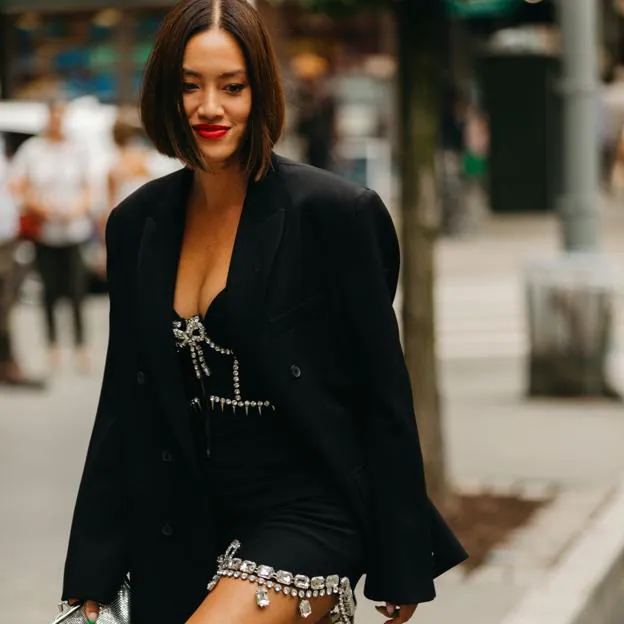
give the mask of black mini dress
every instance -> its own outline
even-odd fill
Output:
[[[347,505],[296,434],[288,417],[265,391],[251,372],[229,347],[228,324],[225,302],[227,287],[213,301],[204,318],[197,316],[187,319],[174,314],[173,330],[182,368],[187,396],[192,407],[190,415],[197,453],[204,471],[214,510],[220,553],[216,574],[206,589],[210,592],[224,575],[255,584],[257,608],[269,608],[274,591],[296,599],[301,617],[312,615],[315,597],[336,594],[337,602],[332,614],[332,622],[352,624],[355,606],[352,588],[363,574],[364,562],[363,531]]]

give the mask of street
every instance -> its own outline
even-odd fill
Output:
[[[620,453],[624,430],[621,406],[606,402],[562,401],[523,401],[525,335],[522,302],[522,264],[528,253],[546,253],[556,249],[556,225],[545,217],[520,218],[492,222],[481,237],[463,241],[443,241],[439,253],[439,340],[449,468],[453,480],[471,478],[488,481],[531,479],[578,487],[597,487],[613,483],[624,471],[624,454]],[[73,503],[98,396],[107,336],[107,299],[100,297],[89,301],[88,324],[94,355],[94,370],[86,377],[75,372],[68,350],[62,366],[51,379],[49,392],[38,394],[2,388],[0,395],[0,509],[3,530],[0,539],[0,600],[3,607],[2,622],[21,624],[48,622],[54,615],[60,589],[62,566]],[[450,575],[439,583],[440,600],[430,605],[422,605],[414,621],[424,624],[458,621],[477,624],[493,624],[520,598],[522,587],[458,584]],[[15,316],[18,349],[27,370],[43,373],[43,334],[40,311],[32,305],[22,305]],[[621,261],[623,217],[616,212],[604,245]],[[383,621],[368,602],[361,602],[356,624],[375,624]],[[620,297],[617,329],[618,345],[624,345]],[[616,349],[612,367],[621,372],[621,352]],[[63,338],[68,339],[68,323],[61,325]],[[487,602],[488,614],[479,614]]]
[[[71,368],[59,372],[52,380],[50,393],[26,393],[2,389],[0,401],[0,512],[2,519],[3,534],[0,540],[0,591],[4,612],[2,620],[7,622],[34,623],[48,622],[54,614],[60,591],[61,569],[75,494],[97,401],[106,335],[105,301],[98,301],[89,306],[89,320],[96,356],[95,370],[89,377],[78,377]],[[43,335],[39,309],[22,308],[16,316],[20,352],[30,370],[41,371]]]

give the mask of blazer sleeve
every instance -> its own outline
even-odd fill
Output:
[[[367,189],[360,196],[347,216],[338,246],[340,250],[339,268],[345,310],[351,330],[358,369],[362,379],[363,432],[372,502],[371,508],[372,518],[371,554],[366,577],[365,594],[370,599],[405,604],[429,601],[435,597],[432,550],[431,509],[427,496],[421,450],[413,406],[411,385],[401,346],[398,323],[392,306],[399,275],[399,245],[390,215],[377,194]]]
[[[75,598],[82,600],[88,599],[103,603],[110,602],[119,588],[128,569],[126,558],[126,516],[125,463],[122,432],[124,411],[128,409],[127,370],[124,346],[129,340],[130,334],[124,302],[123,268],[119,266],[119,234],[113,210],[106,229],[107,265],[110,304],[109,323],[109,337],[104,376],[96,415],[74,511],[66,560],[62,595],[64,600]]]

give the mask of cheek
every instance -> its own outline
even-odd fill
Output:
[[[237,103],[235,109],[233,113],[238,121],[238,122],[242,124],[246,123],[251,113],[251,97],[241,97]]]
[[[183,107],[184,111],[187,117],[191,116],[195,108],[192,96],[187,94],[183,96],[183,101],[182,99]]]

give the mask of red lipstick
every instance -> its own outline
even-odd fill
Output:
[[[222,138],[230,131],[230,127],[221,125],[213,124],[199,124],[193,126],[194,132],[199,136],[206,139],[213,140],[217,140]]]

